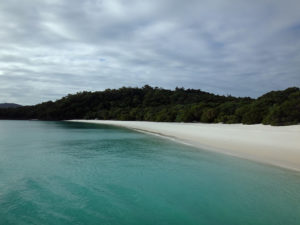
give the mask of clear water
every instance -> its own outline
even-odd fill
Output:
[[[245,225],[249,224],[262,225],[300,225],[300,173],[239,159],[189,147],[160,138],[128,130],[108,126],[63,122],[19,121],[0,121],[0,225],[16,224],[21,225],[49,225],[80,224],[91,225],[95,224],[154,225],[166,224],[177,225]]]

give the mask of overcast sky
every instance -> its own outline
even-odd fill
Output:
[[[13,102],[21,104],[34,104],[48,100],[55,100],[67,94],[85,90],[92,91],[125,86],[141,87],[146,84],[173,89],[177,87],[194,88],[219,94],[256,97],[270,90],[284,89],[290,86],[300,86],[300,0],[294,0],[170,0],[9,0],[1,0],[0,5],[0,102]]]

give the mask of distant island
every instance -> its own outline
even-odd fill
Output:
[[[16,108],[21,107],[21,105],[13,103],[0,103],[0,108]]]
[[[108,89],[104,91],[90,92],[82,92],[75,94],[70,94],[56,101],[50,101],[32,106],[12,107],[0,107],[0,119],[19,119],[60,120],[83,119],[116,120],[151,121],[168,122],[179,122],[230,123],[256,124],[285,125],[300,124],[300,89],[296,87],[287,88],[286,90],[269,92],[256,99],[245,97],[221,96],[199,90],[179,88],[171,90],[146,85],[141,88],[123,87],[119,89]]]

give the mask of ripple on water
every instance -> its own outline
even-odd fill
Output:
[[[64,224],[187,224],[204,224],[208,225],[223,224],[275,225],[280,224],[299,225],[300,217],[300,177],[299,173],[197,149],[152,136],[123,129],[107,126],[60,122],[22,121],[0,121],[0,225],[13,224],[20,225],[35,224],[39,225]]]

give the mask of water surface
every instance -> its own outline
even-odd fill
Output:
[[[103,224],[145,225],[149,224],[194,225],[236,225],[300,225],[300,173],[282,169],[186,146],[164,139],[125,129],[108,126],[66,122],[19,121],[0,121],[0,225],[28,225]]]

